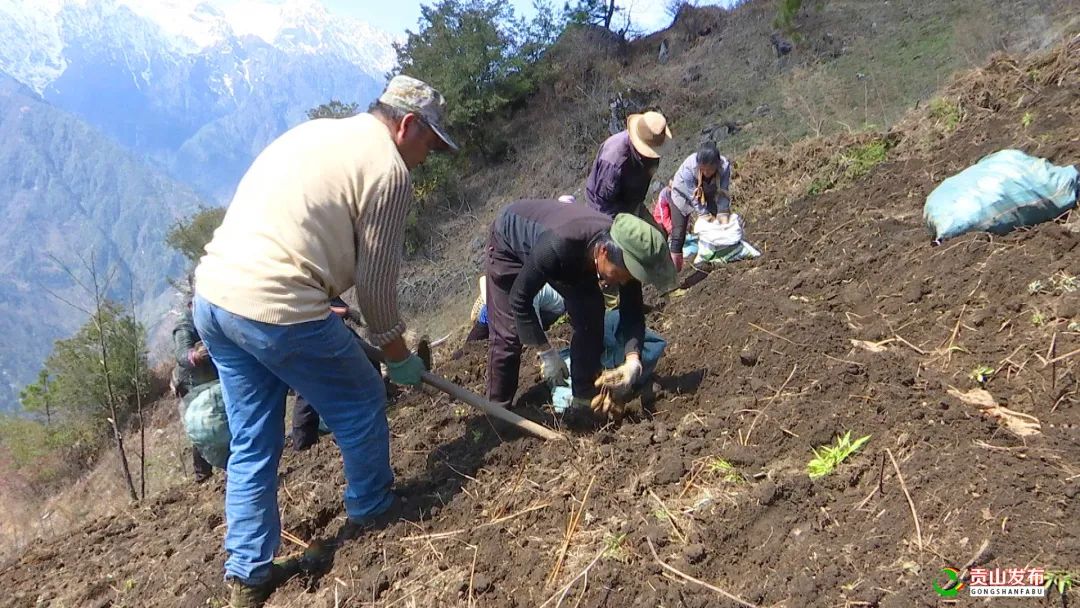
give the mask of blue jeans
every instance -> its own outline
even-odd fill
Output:
[[[345,507],[349,518],[362,518],[382,512],[391,505],[393,476],[389,460],[389,431],[385,414],[386,396],[384,384],[355,337],[336,316],[329,315],[326,319],[288,326],[261,323],[233,314],[197,296],[194,303],[194,323],[219,372],[231,434],[225,501],[227,559],[225,565],[226,576],[254,585],[268,578],[272,561],[280,542],[280,518],[277,500],[278,465],[284,444],[284,403],[288,386],[306,398],[330,428],[343,455],[346,482]]]

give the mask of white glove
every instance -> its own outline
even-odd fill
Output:
[[[605,388],[617,392],[625,391],[631,388],[637,381],[640,377],[643,369],[640,361],[639,356],[628,356],[623,364],[613,369],[606,370],[601,373],[595,384],[598,388]]]
[[[541,373],[544,380],[553,386],[560,386],[565,384],[570,375],[568,367],[557,349],[553,348],[549,349],[539,354],[541,362]]]

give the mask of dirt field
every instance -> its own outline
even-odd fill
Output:
[[[958,81],[946,94],[961,118],[943,127],[926,108],[889,135],[889,158],[860,179],[822,194],[771,202],[759,191],[802,189],[853,138],[835,138],[784,150],[754,152],[740,161],[736,205],[748,211],[748,238],[766,253],[761,259],[720,268],[672,298],[656,299],[648,322],[671,342],[657,375],[651,411],[599,429],[569,427],[570,442],[549,445],[498,426],[433,392],[402,392],[392,413],[393,457],[400,491],[423,517],[342,546],[325,576],[292,581],[272,598],[272,606],[688,606],[735,606],[719,589],[757,606],[943,606],[930,587],[943,566],[1040,567],[1080,571],[1080,354],[1080,297],[1074,278],[1080,271],[1080,217],[1002,236],[967,235],[933,248],[921,222],[922,203],[937,183],[992,151],[1015,146],[1060,164],[1080,162],[1080,39],[1052,54],[1026,62],[1003,59]],[[137,510],[99,520],[68,536],[41,543],[0,569],[0,604],[7,606],[223,606],[221,479],[204,487],[178,486]],[[285,530],[305,541],[333,536],[344,522],[340,456],[328,438],[313,451],[284,457],[279,495]],[[1038,420],[1039,432],[1021,439],[1000,421],[949,393],[980,388],[972,373],[982,366],[985,388],[999,405]],[[832,474],[813,482],[805,473],[812,449],[847,431],[870,442]],[[486,353],[481,346],[438,369],[454,381],[481,390]],[[528,367],[520,412],[551,424]],[[1058,606],[1064,602],[1055,594],[1043,600],[996,599],[993,606]]]

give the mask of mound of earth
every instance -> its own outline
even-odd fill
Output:
[[[781,151],[756,151],[740,162],[739,204],[751,219],[748,236],[765,256],[684,279],[693,285],[665,299],[654,298],[649,323],[671,341],[644,410],[600,429],[566,428],[570,441],[548,444],[519,434],[431,391],[403,391],[392,413],[393,457],[399,488],[419,517],[341,546],[327,574],[293,580],[272,597],[273,606],[729,606],[738,601],[757,606],[936,606],[939,600],[930,587],[943,566],[1039,567],[1075,571],[1080,563],[1080,431],[1080,357],[1079,222],[1064,219],[998,238],[974,233],[933,248],[921,222],[922,202],[940,180],[1000,148],[1018,147],[1059,164],[1080,162],[1080,40],[1026,63],[1004,58],[948,89],[962,118],[941,126],[928,108],[888,136],[889,157],[863,177],[820,194],[780,197],[766,190],[806,193],[805,183],[860,138],[836,138]],[[174,488],[140,507],[38,545],[0,569],[0,602],[12,606],[223,606],[222,482]],[[302,542],[334,536],[343,523],[341,457],[328,438],[314,449],[282,460],[279,495],[285,531]],[[831,474],[812,481],[805,471],[814,449],[849,431],[869,441]],[[463,386],[482,391],[486,351],[476,345],[438,370]],[[560,424],[542,409],[543,390],[534,386],[521,397],[520,412],[548,424]],[[1061,599],[1051,597],[1021,604],[1055,606]],[[283,553],[302,549],[283,540]]]

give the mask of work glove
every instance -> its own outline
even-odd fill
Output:
[[[675,267],[677,272],[681,271],[683,267],[684,261],[684,257],[682,253],[671,253],[671,259]]]
[[[568,367],[557,349],[553,348],[549,349],[539,354],[541,365],[541,374],[544,380],[553,386],[561,386],[565,384],[570,374]]]
[[[401,361],[386,361],[386,363],[391,381],[399,385],[415,386],[420,384],[422,379],[422,374],[426,371],[424,363],[416,354],[411,353],[408,357]]]
[[[640,377],[643,369],[638,355],[629,355],[623,364],[613,369],[603,371],[595,382],[595,386],[601,389],[619,393],[629,391]]]

